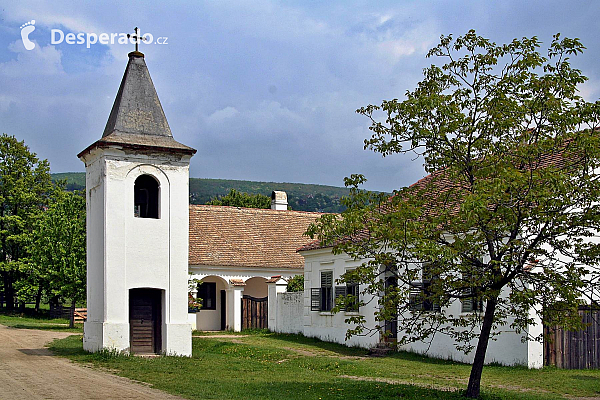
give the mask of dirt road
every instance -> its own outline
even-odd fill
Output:
[[[53,399],[181,399],[129,380],[96,370],[78,365],[65,359],[52,356],[50,351],[43,346],[55,338],[64,338],[70,333],[10,328],[0,325],[0,399],[22,400]]]

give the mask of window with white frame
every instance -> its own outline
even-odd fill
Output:
[[[464,290],[466,297],[461,299],[461,313],[483,312],[483,300],[479,297],[471,274],[464,274],[463,278],[466,283],[470,282],[470,286]]]
[[[327,271],[321,271],[320,274],[321,280],[320,287],[316,288],[311,288],[311,311],[331,311],[333,307],[333,271],[329,270]]]
[[[353,281],[348,281],[345,285],[335,286],[335,299],[344,298],[345,300],[339,302],[340,310],[350,312],[359,312],[359,296],[360,292],[358,283]]]

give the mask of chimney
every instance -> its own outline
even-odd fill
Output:
[[[286,192],[282,191],[273,191],[271,197],[271,209],[274,210],[287,210],[288,203],[287,202],[287,196]]]

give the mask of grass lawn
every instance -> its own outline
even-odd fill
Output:
[[[193,337],[193,358],[160,357],[148,359],[99,353],[91,354],[83,352],[81,336],[77,335],[53,342],[50,349],[75,361],[103,368],[122,376],[149,383],[155,387],[191,399],[321,399],[461,399],[460,390],[465,389],[470,370],[470,365],[432,359],[406,353],[399,353],[383,358],[367,358],[365,351],[294,335],[281,335],[262,332],[257,332],[247,335],[233,335],[229,337]],[[528,370],[524,368],[491,366],[483,369],[483,399],[554,399],[579,397],[600,398],[600,370],[561,370],[550,368],[539,370]]]
[[[15,312],[13,313],[9,313],[3,310],[0,314],[0,324],[7,326],[24,329],[31,329],[52,330],[68,332],[81,333],[83,332],[83,324],[79,323],[75,323],[75,328],[68,328],[69,322],[67,319],[52,319],[43,315],[37,315],[25,313],[25,314]]]

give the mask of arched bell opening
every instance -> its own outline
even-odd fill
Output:
[[[140,218],[150,218],[159,219],[159,194],[160,188],[159,183],[155,178],[150,175],[145,174],[140,176],[135,180],[134,187],[134,216]]]

